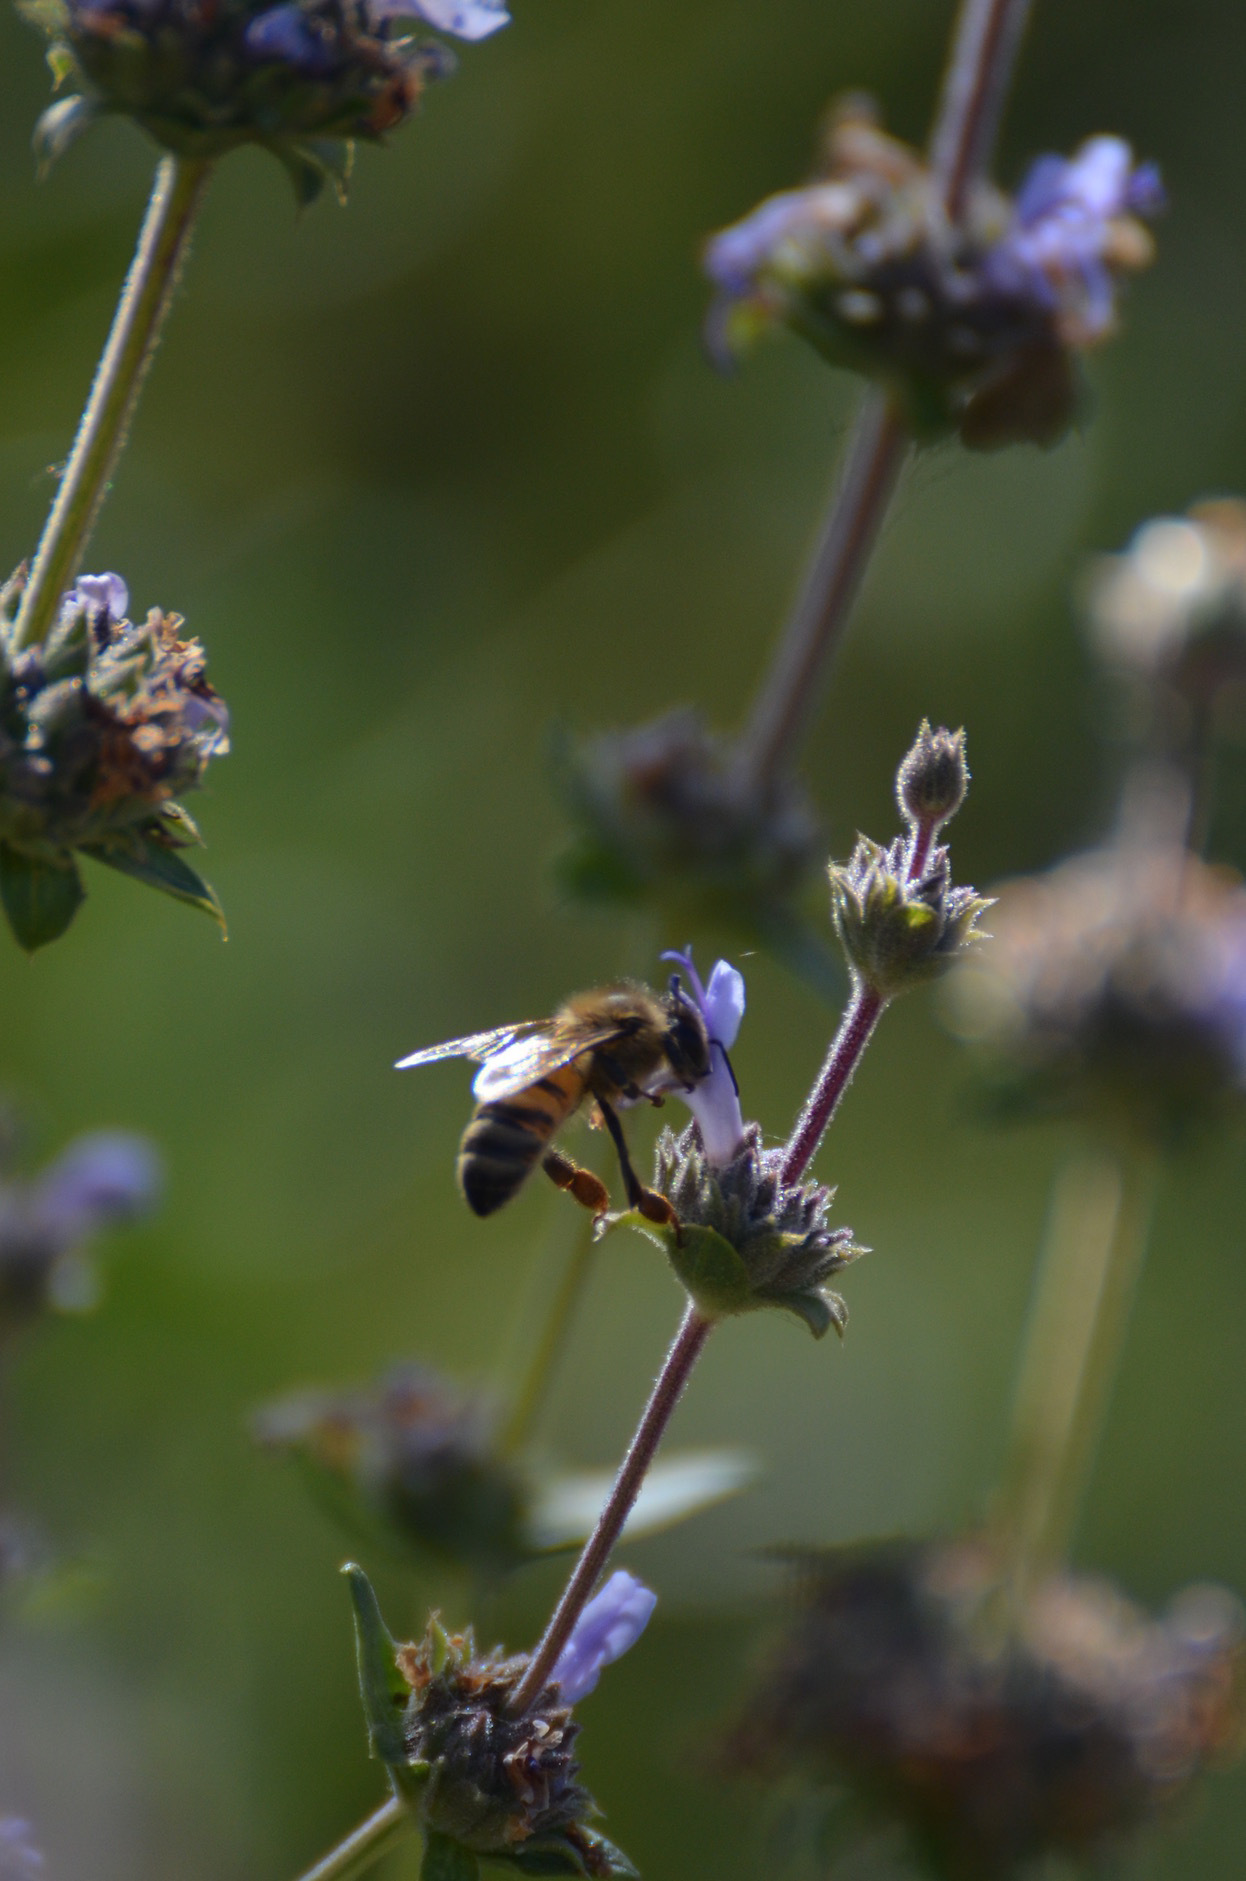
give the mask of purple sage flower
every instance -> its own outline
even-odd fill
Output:
[[[33,1844],[31,1825],[20,1817],[0,1816],[0,1881],[39,1881],[45,1870],[44,1854]]]
[[[1012,224],[986,258],[986,273],[998,288],[1030,298],[1059,312],[1078,343],[1086,344],[1110,331],[1115,317],[1114,263],[1118,243],[1120,218],[1136,214],[1151,216],[1163,207],[1164,195],[1158,169],[1154,164],[1135,165],[1130,145],[1120,137],[1101,135],[1089,138],[1069,160],[1049,153],[1035,160],[1016,198]]]
[[[121,1224],[145,1214],[156,1203],[161,1187],[161,1165],[154,1147],[143,1137],[121,1132],[98,1132],[79,1137],[45,1170],[28,1194],[28,1216],[54,1241],[65,1247],[80,1241],[104,1227]]]
[[[121,576],[111,571],[95,575],[80,575],[75,586],[65,597],[66,604],[85,610],[92,617],[98,614],[106,615],[111,621],[120,622],[127,618],[129,607],[129,593],[127,584]]]
[[[504,0],[368,0],[368,14],[378,24],[388,19],[407,18],[422,21],[436,30],[470,41],[480,41],[511,22]]]
[[[727,1055],[736,1040],[745,1009],[745,984],[742,974],[722,958],[715,964],[707,985],[702,982],[688,947],[684,952],[666,952],[661,957],[680,965],[687,975],[694,998],[705,1023],[711,1046],[711,1073],[690,1091],[679,1089],[678,1094],[695,1116],[708,1162],[720,1168],[733,1160],[744,1140],[744,1126],[735,1078]]]
[[[340,63],[340,53],[334,36],[304,10],[297,0],[287,1],[258,15],[247,27],[244,38],[247,51],[259,60],[276,60],[298,71],[311,75],[329,74]]]
[[[562,1702],[573,1706],[596,1687],[602,1668],[618,1659],[636,1643],[646,1627],[657,1603],[657,1596],[626,1570],[615,1571],[581,1612],[550,1677],[559,1685]]]

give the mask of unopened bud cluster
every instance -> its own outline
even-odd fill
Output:
[[[1153,1141],[1168,1142],[1199,1123],[1242,1113],[1246,1087],[1246,889],[1235,876],[1178,850],[1122,842],[1073,858],[1046,873],[1004,884],[993,920],[994,943],[954,978],[950,990],[953,1021],[961,1033],[988,1048],[992,1098],[1006,1110],[1077,1112],[1134,1128]]]
[[[971,889],[952,885],[948,852],[944,845],[935,845],[922,872],[914,878],[909,875],[909,841],[898,837],[885,849],[862,835],[847,864],[829,866],[834,923],[855,979],[886,1000],[945,971],[973,943],[982,938],[976,923],[991,903]]]
[[[73,857],[84,854],[216,913],[215,899],[178,853],[200,839],[176,799],[201,783],[209,761],[229,750],[227,708],[207,680],[205,655],[199,641],[185,637],[182,617],[153,609],[140,624],[127,619],[128,594],[119,576],[83,577],[67,596],[44,643],[19,650],[13,631],[21,578],[0,589],[0,894],[18,938],[28,949],[56,937],[72,918],[83,892]]]
[[[940,1874],[1011,1881],[1044,1860],[1103,1861],[1188,1793],[1194,1780],[1235,1741],[1242,1724],[1242,1615],[1233,1599],[1216,1589],[1189,1589],[1161,1619],[1152,1619],[1104,1582],[1062,1575],[1037,1588],[1014,1630],[1000,1634],[993,1561],[977,1546],[890,1544],[809,1558],[798,1612],[741,1713],[727,1751],[730,1764],[770,1778],[840,1786],[846,1779],[874,1816],[903,1826]]]
[[[851,1229],[828,1226],[834,1191],[815,1183],[784,1184],[780,1178],[783,1150],[764,1150],[758,1125],[748,1125],[740,1151],[723,1167],[711,1163],[702,1149],[698,1127],[694,1123],[678,1135],[664,1128],[656,1148],[655,1186],[673,1204],[680,1227],[648,1230],[662,1241],[676,1273],[700,1312],[713,1319],[772,1306],[797,1314],[818,1338],[833,1326],[841,1334],[847,1322],[847,1304],[824,1283],[866,1251],[854,1243]]]
[[[720,293],[710,319],[710,343],[720,356],[734,357],[767,330],[783,323],[813,343],[833,364],[876,378],[899,401],[915,434],[931,439],[955,428],[968,446],[987,449],[1026,440],[1049,446],[1065,433],[1078,411],[1079,389],[1075,356],[1114,331],[1117,280],[1151,261],[1153,245],[1141,219],[1159,208],[1163,195],[1153,166],[1135,167],[1128,145],[1114,137],[1093,137],[1069,160],[1047,155],[1035,163],[1015,200],[985,182],[975,183],[958,218],[949,217],[939,182],[918,152],[882,131],[870,101],[853,96],[831,115],[823,165],[810,185],[772,197],[741,222],[712,238],[704,262]]]
[[[375,1385],[339,1390],[309,1389],[265,1408],[255,1419],[256,1437],[267,1447],[295,1456],[332,1490],[348,1496],[350,1513],[380,1527],[387,1539],[421,1557],[490,1576],[513,1570],[535,1552],[526,1532],[527,1488],[513,1462],[499,1453],[491,1407],[425,1367],[407,1363],[393,1369]]]
[[[896,779],[896,798],[902,816],[912,831],[936,831],[956,814],[965,800],[970,779],[965,753],[965,735],[963,729],[954,733],[944,728],[932,729],[928,721],[923,720],[914,743],[900,765]]]
[[[289,169],[301,199],[312,198],[328,177],[345,178],[350,140],[377,140],[412,114],[426,82],[449,67],[446,49],[402,35],[400,16],[470,38],[479,38],[508,20],[501,0],[277,0],[221,0],[206,6],[198,0],[25,0],[23,11],[50,37],[56,76],[80,88],[49,109],[35,139],[46,156],[55,158],[96,116],[128,115],[164,147],[190,158],[215,158],[246,142],[271,150]]]
[[[729,744],[712,735],[694,711],[677,711],[645,726],[597,735],[563,756],[563,790],[579,828],[576,846],[563,862],[562,876],[573,891],[590,900],[656,900],[673,919],[723,919],[765,930],[791,919],[790,906],[808,876],[818,852],[818,823],[802,790],[787,778],[756,784],[742,779]]]

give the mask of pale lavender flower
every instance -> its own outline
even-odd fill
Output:
[[[421,21],[437,30],[470,41],[480,41],[511,22],[504,0],[368,0],[368,14],[378,24],[388,19],[405,18]]]
[[[298,71],[313,75],[330,73],[340,62],[340,53],[335,34],[308,15],[298,0],[288,0],[258,15],[248,26],[244,36],[247,51],[261,60],[278,60]]]
[[[1080,344],[1099,338],[1111,329],[1115,315],[1114,265],[1121,217],[1154,214],[1163,206],[1164,197],[1158,170],[1154,164],[1135,165],[1130,145],[1118,136],[1100,135],[1088,139],[1069,160],[1048,154],[1035,161],[1016,197],[1012,224],[986,257],[985,272],[999,289],[1024,296],[1057,312],[1074,327]]]
[[[0,1881],[39,1881],[45,1870],[44,1856],[31,1839],[31,1825],[20,1817],[0,1817]]]
[[[143,1137],[121,1132],[98,1132],[79,1137],[44,1171],[29,1193],[27,1215],[52,1239],[66,1246],[106,1226],[117,1225],[144,1215],[154,1204],[161,1188],[161,1165],[154,1147]]]
[[[84,610],[92,617],[103,615],[114,622],[121,622],[128,616],[129,593],[127,584],[121,576],[112,571],[99,574],[79,576],[75,586],[65,597],[65,605]]]
[[[596,1687],[602,1669],[619,1658],[634,1645],[644,1631],[657,1603],[657,1596],[626,1570],[615,1571],[582,1611],[550,1676],[559,1685],[562,1702],[573,1706]]]
[[[716,962],[707,985],[703,984],[693,961],[690,945],[684,952],[667,952],[661,957],[682,966],[689,979],[692,993],[706,1026],[711,1048],[711,1070],[708,1076],[690,1090],[679,1089],[678,1093],[696,1118],[707,1160],[715,1167],[723,1167],[734,1159],[744,1139],[744,1126],[736,1082],[728,1054],[737,1037],[745,1008],[745,983],[741,973],[723,959]]]

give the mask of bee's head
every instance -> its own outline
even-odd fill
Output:
[[[710,1044],[704,1020],[696,1004],[685,992],[678,974],[672,974],[668,992],[662,1001],[667,1020],[665,1047],[670,1066],[681,1083],[691,1086],[708,1076],[711,1068]]]

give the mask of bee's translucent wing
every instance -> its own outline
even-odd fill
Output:
[[[533,1033],[513,1037],[498,1050],[489,1053],[473,1083],[473,1094],[482,1102],[497,1101],[520,1093],[550,1073],[562,1068],[581,1055],[621,1037],[624,1027],[612,1027],[574,1032],[546,1027]]]
[[[483,1062],[519,1039],[526,1037],[535,1029],[546,1025],[545,1021],[531,1021],[499,1028],[447,1041],[419,1050],[396,1062],[394,1069],[405,1069],[450,1058],[470,1058]]]

